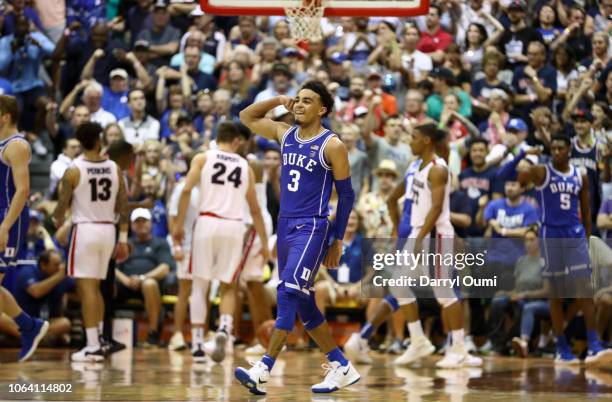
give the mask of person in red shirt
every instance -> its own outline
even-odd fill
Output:
[[[448,33],[442,30],[440,23],[441,9],[435,5],[431,5],[426,18],[426,30],[421,33],[420,39],[416,49],[431,56],[435,64],[438,64],[444,62],[444,51],[453,41],[453,37]]]

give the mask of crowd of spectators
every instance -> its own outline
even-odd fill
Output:
[[[473,336],[493,334],[494,348],[503,353],[508,345],[511,327],[501,319],[507,311],[519,325],[515,336],[530,341],[536,318],[546,320],[548,312],[543,299],[537,236],[533,229],[540,219],[534,189],[497,179],[497,168],[523,149],[539,148],[521,163],[547,162],[551,136],[562,132],[572,136],[572,163],[588,171],[592,214],[593,232],[605,241],[612,226],[612,192],[610,162],[612,155],[612,0],[433,0],[426,15],[412,18],[325,17],[321,22],[322,39],[306,43],[293,38],[285,17],[222,17],[205,14],[194,0],[6,0],[0,2],[0,93],[15,95],[22,111],[19,126],[32,146],[32,202],[30,257],[38,262],[15,276],[11,288],[31,314],[40,314],[43,301],[52,306],[75,286],[65,274],[61,257],[68,241],[69,225],[49,235],[43,223],[56,197],[58,180],[80,151],[73,134],[80,122],[91,120],[103,125],[105,150],[123,140],[134,148],[134,161],[127,161],[132,222],[132,257],[117,268],[118,298],[143,297],[151,326],[156,328],[164,280],[176,270],[168,243],[167,204],[175,186],[187,171],[192,155],[215,146],[216,126],[223,121],[238,120],[239,111],[253,102],[281,95],[291,95],[308,79],[321,80],[335,97],[335,110],[323,123],[337,132],[348,148],[357,202],[345,238],[346,252],[339,270],[322,272],[316,298],[322,309],[349,298],[359,307],[360,249],[364,237],[391,237],[394,233],[386,202],[413,159],[408,143],[413,126],[431,120],[448,131],[448,148],[444,150],[452,175],[452,223],[461,238],[523,238],[526,246],[509,257],[503,253],[495,263],[516,271],[516,288],[503,291],[492,300],[469,300]],[[269,209],[275,222],[278,211],[280,159],[278,144],[255,136],[250,155],[263,162]],[[611,337],[612,278],[601,263],[596,296],[600,335]],[[271,118],[292,123],[292,115],[281,105],[270,113]],[[402,324],[390,326],[394,348],[401,348]],[[54,334],[65,334],[66,322],[57,320]],[[45,315],[61,318],[61,311],[46,308]],[[10,322],[1,327],[11,334]]]

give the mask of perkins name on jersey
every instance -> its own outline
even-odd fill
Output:
[[[111,170],[110,167],[87,167],[86,171],[88,175],[106,175],[111,174]]]
[[[305,155],[294,153],[283,153],[283,165],[287,166],[288,165],[300,167],[310,172],[313,172],[313,168],[317,165],[317,161],[313,159],[309,158]]]

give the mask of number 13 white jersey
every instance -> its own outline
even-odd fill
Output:
[[[247,160],[235,153],[231,153],[219,150],[207,150],[206,155],[206,161],[200,175],[200,192],[201,196],[200,213],[209,213],[222,218],[242,221],[244,217],[244,204],[249,182],[249,168]]]
[[[74,223],[114,223],[116,219],[115,207],[119,190],[119,181],[117,165],[112,160],[92,161],[88,161],[81,156],[73,161],[73,166],[79,169],[80,175],[79,183],[73,192],[71,209],[72,213],[72,219]]]

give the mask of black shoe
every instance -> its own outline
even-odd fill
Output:
[[[118,342],[113,339],[109,341],[101,337],[100,341],[101,345],[101,348],[105,356],[108,356],[118,352],[125,349],[126,345],[122,343]]]
[[[197,350],[193,351],[192,352],[192,358],[195,363],[205,363],[206,361],[206,356],[204,351],[202,350],[201,345],[198,345],[198,346]]]
[[[158,331],[149,331],[147,337],[147,339],[145,343],[145,346],[157,347],[160,343],[160,335]]]

